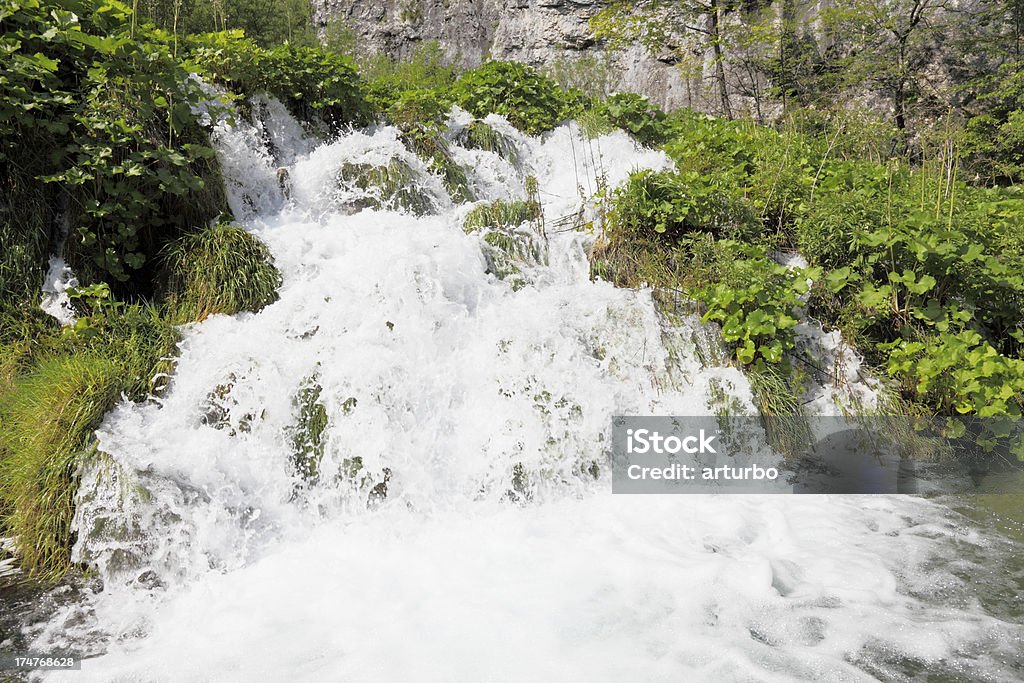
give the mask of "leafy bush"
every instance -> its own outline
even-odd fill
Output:
[[[857,255],[856,233],[883,224],[894,199],[901,204],[897,211],[910,210],[902,204],[903,198],[901,193],[909,181],[909,176],[901,171],[894,174],[881,165],[864,162],[834,162],[824,169],[815,191],[817,201],[812,202],[806,212],[795,222],[796,242],[801,252],[811,263],[827,268],[837,268],[851,264]]]
[[[281,277],[266,246],[257,238],[240,227],[228,224],[219,224],[182,238],[166,251],[165,270],[168,307],[174,320],[181,322],[202,320],[213,314],[233,314],[243,311],[258,311],[277,300],[277,289],[281,283]]]
[[[555,83],[529,66],[512,62],[490,61],[480,67],[462,74],[450,89],[455,102],[479,118],[494,113],[505,116],[512,125],[528,135],[538,134],[552,129],[568,117],[571,113],[570,100]]]
[[[747,198],[765,229],[765,235],[774,233],[783,242],[791,241],[794,224],[807,209],[818,170],[820,151],[817,144],[791,128],[781,132],[747,122],[728,121],[690,112],[676,112],[665,121],[664,128],[671,139],[665,145],[666,151],[676,163],[678,169],[714,179],[716,185],[740,193]]]
[[[734,349],[736,360],[745,365],[753,364],[759,357],[770,363],[781,363],[784,353],[795,347],[792,329],[798,322],[796,311],[800,296],[808,291],[807,274],[800,269],[779,264],[769,258],[763,248],[727,241],[720,244],[722,258],[725,259],[721,281],[696,292],[697,297],[709,307],[703,317],[704,321],[713,320],[721,322],[723,339]]]
[[[903,167],[843,163],[836,164],[823,175],[818,199],[798,227],[798,240],[812,262],[828,269],[811,302],[818,314],[843,327],[849,337],[858,340],[866,354],[899,381],[904,396],[930,411],[947,414],[953,410],[985,416],[1019,413],[1021,401],[1017,377],[1024,334],[1021,311],[1024,304],[1024,201],[997,191],[978,191],[944,179],[940,186],[926,169],[912,174]]]
[[[1024,395],[1024,360],[1004,356],[973,330],[962,330],[956,333],[943,332],[922,342],[900,340],[884,347],[891,353],[887,363],[887,372],[902,382],[905,392],[923,402],[940,414],[958,413],[976,415],[982,417],[1021,416],[1021,402]]]
[[[26,276],[29,265],[38,261],[44,240],[64,207],[69,224],[68,257],[82,278],[110,280],[124,291],[146,294],[151,290],[151,259],[164,243],[227,209],[215,160],[205,132],[197,123],[190,108],[205,96],[174,57],[166,36],[144,26],[132,27],[128,10],[119,3],[102,0],[82,0],[73,3],[55,2],[6,3],[3,10],[8,59],[0,85],[0,185],[31,206],[15,208],[16,216],[3,222],[11,248],[4,267]],[[41,209],[38,220],[29,217],[36,206]]]
[[[375,112],[387,112],[392,105],[405,94],[411,92],[432,92],[441,97],[456,78],[456,69],[450,65],[438,41],[430,40],[417,44],[408,59],[395,60],[384,54],[377,54],[367,60],[363,65],[362,74],[366,82],[365,90],[368,101]]]
[[[752,229],[754,217],[749,203],[735,192],[718,185],[713,177],[699,174],[694,171],[679,173],[663,171],[642,170],[631,175],[627,183],[614,191],[611,209],[608,218],[608,231],[614,240],[622,237],[651,238],[659,236],[671,244],[688,233],[699,231],[720,235],[746,234]]]
[[[387,117],[390,122],[405,132],[420,131],[437,132],[443,129],[447,114],[451,107],[449,102],[434,91],[428,90],[411,90],[403,93],[389,106],[386,112]]]
[[[240,30],[190,37],[190,63],[195,70],[212,81],[221,83],[236,92],[247,95],[266,92],[278,97],[299,119],[312,122],[319,121],[335,129],[350,124],[361,125],[369,122],[370,108],[364,97],[354,62],[350,57],[316,48],[287,45],[266,49],[245,38]]]
[[[597,107],[597,111],[611,124],[628,132],[644,145],[658,146],[666,142],[669,133],[665,114],[645,97],[631,93],[622,93],[611,96]]]
[[[1024,73],[1021,69],[1022,63],[1018,61],[1003,64],[997,73],[991,75],[980,84],[978,100],[971,105],[973,115],[967,121],[964,148],[967,165],[972,172],[992,183],[1009,184],[1019,183],[1024,177]]]

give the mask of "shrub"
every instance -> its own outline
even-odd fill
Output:
[[[643,170],[632,174],[624,185],[614,191],[611,209],[608,218],[608,231],[612,239],[625,238],[652,238],[659,237],[669,243],[675,242],[688,233],[700,231],[722,236],[748,234],[753,227],[754,217],[748,202],[737,194],[717,185],[714,178],[694,172],[678,173],[666,171]]]
[[[240,30],[190,37],[190,63],[197,72],[244,95],[266,92],[278,97],[300,119],[311,122],[318,121],[336,129],[349,124],[361,125],[369,122],[370,108],[362,92],[354,61],[346,55],[329,52],[319,48],[284,45],[272,48],[262,48],[244,37]]]
[[[206,97],[175,57],[166,36],[144,26],[133,27],[128,10],[119,3],[102,0],[83,0],[70,12],[64,2],[15,3],[4,11],[5,35],[19,36],[11,43],[0,88],[0,187],[11,193],[13,216],[4,215],[3,279],[26,277],[25,284],[38,282],[40,254],[62,207],[70,226],[67,255],[81,278],[109,280],[125,292],[151,294],[152,259],[161,246],[192,225],[199,224],[227,209],[216,163],[205,131],[197,124],[190,107]]]
[[[363,64],[362,74],[366,81],[365,87],[367,99],[375,112],[385,112],[406,93],[416,91],[433,91],[440,96],[456,79],[456,69],[450,65],[440,45],[436,39],[417,44],[408,59],[395,60],[384,54],[374,55]]]
[[[815,190],[815,200],[796,222],[796,242],[802,254],[813,264],[828,268],[838,268],[851,264],[857,255],[856,233],[885,223],[896,201],[898,214],[910,209],[904,205],[902,194],[910,178],[902,172],[891,173],[884,166],[867,162],[833,162],[824,168]]]
[[[780,363],[783,359],[784,353],[793,349],[795,344],[792,331],[798,321],[796,311],[800,296],[808,291],[806,272],[777,263],[769,258],[763,248],[732,242],[720,243],[725,261],[721,281],[696,291],[697,297],[707,305],[708,309],[702,319],[721,322],[723,339],[734,349],[736,359],[742,364],[750,365],[760,358],[770,363]]]
[[[406,132],[417,131],[437,132],[443,129],[447,114],[451,107],[449,102],[434,91],[426,90],[413,90],[402,93],[388,108],[386,112],[388,120],[400,129]]]
[[[524,133],[532,135],[541,133],[552,129],[568,117],[570,110],[568,99],[555,83],[527,65],[512,62],[490,61],[480,67],[462,74],[450,90],[456,103],[479,118],[494,113],[504,116],[511,124]]]
[[[614,94],[597,107],[597,111],[611,124],[628,132],[644,145],[658,146],[667,141],[669,129],[666,123],[666,116],[659,108],[651,104],[647,98],[633,93]]]
[[[901,340],[885,347],[891,352],[886,370],[901,382],[905,394],[912,396],[940,414],[970,414],[982,417],[1021,416],[1022,402],[1024,395],[1024,360],[1003,356],[974,330],[964,330],[957,333],[943,332],[922,342]]]
[[[257,238],[240,227],[222,223],[188,235],[175,243],[167,250],[165,260],[165,276],[168,308],[172,319],[177,322],[198,321],[214,314],[233,314],[243,311],[258,311],[277,300],[277,289],[281,283],[281,277],[266,246]]]

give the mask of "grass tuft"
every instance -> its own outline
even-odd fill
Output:
[[[468,232],[473,232],[483,229],[505,229],[514,228],[528,222],[538,222],[541,216],[541,206],[535,201],[512,200],[514,201],[495,200],[475,207],[467,216],[464,222],[464,229]]]
[[[477,149],[492,152],[514,165],[518,163],[519,159],[518,152],[514,141],[488,124],[476,119],[458,134],[456,141],[467,149]]]
[[[176,323],[200,321],[213,314],[233,314],[243,311],[258,311],[277,300],[277,289],[281,283],[281,277],[266,246],[257,238],[240,227],[222,223],[186,236],[173,244],[166,254],[165,267],[168,294],[167,301],[171,320]]]

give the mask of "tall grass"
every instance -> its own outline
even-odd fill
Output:
[[[59,579],[69,566],[72,541],[72,524],[79,458],[93,446],[93,432],[107,411],[114,406],[124,385],[121,366],[99,353],[90,352],[45,358],[17,382],[17,389],[0,392],[0,497],[5,515],[5,532],[15,536],[22,566],[31,577],[47,581]]]

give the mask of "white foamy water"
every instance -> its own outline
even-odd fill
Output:
[[[611,496],[607,467],[613,414],[712,414],[723,391],[740,411],[755,412],[749,386],[740,371],[699,363],[695,320],[674,327],[659,315],[649,294],[589,280],[586,251],[594,236],[574,230],[552,231],[543,243],[544,258],[521,263],[522,287],[489,274],[483,238],[461,229],[467,206],[455,206],[391,128],[352,133],[326,144],[312,144],[280,107],[266,100],[261,124],[218,128],[217,139],[232,206],[242,223],[268,244],[284,277],[279,301],[257,314],[213,317],[186,330],[170,391],[143,404],[123,404],[109,415],[98,433],[105,456],[86,467],[77,504],[75,558],[96,567],[105,589],[33,633],[38,647],[81,646],[99,653],[78,672],[52,675],[74,681],[451,680],[860,680],[940,665],[1005,681],[1022,632],[969,602],[955,607],[929,597],[958,578],[929,568],[954,543],[987,543],[932,502],[897,497]],[[637,167],[668,168],[664,155],[637,147],[621,132],[588,142],[570,125],[539,139],[528,139],[492,120],[517,146],[516,165],[487,152],[453,148],[483,197],[522,197],[527,174],[537,176],[547,221],[589,210],[589,194],[603,181],[614,187]],[[419,217],[391,211],[353,208],[352,188],[338,187],[337,172],[342,163],[386,164],[396,158],[410,165],[438,213]],[[315,385],[327,421],[317,478],[300,477],[293,462],[302,393]],[[290,199],[280,192],[275,169],[289,167]]]

